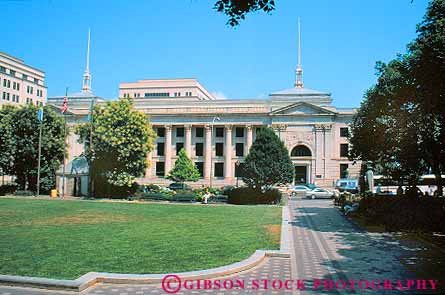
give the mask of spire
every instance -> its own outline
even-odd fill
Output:
[[[301,64],[301,39],[300,18],[298,18],[298,63],[296,67],[296,78],[295,85],[293,85],[297,88],[303,88],[304,86],[302,77],[303,73],[303,70]]]
[[[86,63],[86,67],[85,71],[83,75],[82,92],[83,92],[91,93],[91,75],[89,71],[89,65],[90,47],[90,29],[89,27],[88,36],[88,43],[87,52]]]

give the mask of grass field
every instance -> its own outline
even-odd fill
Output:
[[[257,249],[278,249],[280,237],[281,208],[270,206],[208,206],[118,203],[108,203],[88,201],[56,201],[17,199],[0,199],[0,274],[4,274],[72,279],[91,271],[123,273],[162,273],[186,271],[222,266],[245,259]]]

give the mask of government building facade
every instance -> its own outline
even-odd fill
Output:
[[[216,98],[195,79],[168,79],[146,80],[119,84],[119,98],[133,98],[135,109],[144,113],[157,135],[153,151],[148,155],[151,164],[144,176],[138,179],[139,183],[169,184],[166,177],[174,165],[180,150],[184,149],[195,164],[201,175],[200,180],[192,185],[200,186],[204,185],[218,187],[241,184],[243,162],[255,140],[258,128],[265,126],[272,128],[287,147],[295,169],[294,184],[312,183],[322,187],[332,188],[337,180],[343,178],[357,178],[361,165],[348,160],[348,126],[357,110],[350,108],[338,108],[332,105],[331,94],[306,88],[303,83],[299,48],[298,63],[295,73],[296,78],[292,88],[270,93],[267,99],[224,99]],[[82,160],[83,144],[78,142],[78,136],[71,132],[68,139],[68,153],[65,170],[66,182],[65,192],[74,195],[87,194],[88,171],[84,157]],[[68,95],[68,110],[65,114],[69,126],[87,122],[92,106],[98,104],[105,104],[107,100],[97,96],[91,91],[91,76],[89,72],[89,58],[88,54],[81,92]],[[60,113],[65,96],[48,97],[48,104]],[[61,191],[61,181],[57,190]],[[63,172],[58,171],[59,179]]]
[[[267,99],[216,99],[195,79],[169,79],[167,80],[143,80],[132,83],[120,83],[119,97],[133,98],[135,109],[144,113],[157,134],[153,151],[148,155],[151,166],[147,169],[144,177],[138,179],[139,183],[169,184],[165,177],[173,167],[180,150],[184,149],[201,173],[201,178],[195,185],[223,186],[236,184],[242,174],[243,161],[256,137],[256,130],[262,126],[272,127],[288,149],[295,168],[294,184],[305,183],[313,183],[323,187],[333,187],[338,179],[348,177],[357,178],[360,166],[348,160],[348,125],[352,119],[356,109],[333,107],[330,93],[313,90],[297,85],[292,88],[271,93]],[[68,95],[69,106],[66,114],[68,123],[72,126],[86,121],[91,109],[91,104],[105,104],[106,100],[96,96],[88,89],[77,94]],[[83,148],[76,135],[71,133],[68,141],[69,149],[67,174],[74,178],[76,173],[70,165],[82,154]],[[57,110],[61,109],[63,97],[51,97],[47,102]],[[75,188],[77,192],[85,190],[85,182],[82,187]],[[70,192],[73,188],[67,187],[65,191]]]

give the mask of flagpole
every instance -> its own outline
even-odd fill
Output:
[[[62,191],[61,198],[64,198],[65,194],[65,172],[66,164],[65,166],[66,148],[66,109],[64,113],[63,111],[64,123],[64,145],[63,156],[63,160],[62,179]],[[68,91],[68,87],[66,87],[66,91],[65,98],[67,100]]]
[[[40,121],[39,132],[38,155],[38,162],[37,181],[37,188],[36,197],[38,197],[40,193],[40,179],[41,153],[41,139],[42,135],[43,117],[43,109],[42,107],[39,111],[38,116],[38,120]]]

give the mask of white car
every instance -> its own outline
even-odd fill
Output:
[[[311,190],[308,192],[306,194],[307,197],[312,199],[321,198],[330,198],[334,197],[334,192],[324,189],[320,188],[316,188],[312,190]]]
[[[306,187],[308,186],[302,185],[296,185],[295,187],[294,185],[290,191],[292,195],[294,197],[298,195],[300,196],[304,196],[308,194],[313,189]]]

